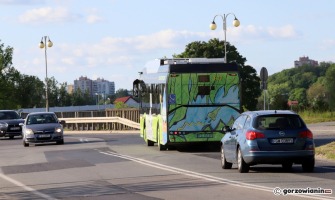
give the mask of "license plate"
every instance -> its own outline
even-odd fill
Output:
[[[211,133],[205,133],[201,134],[197,134],[197,138],[213,138],[213,134]]]
[[[10,130],[20,130],[20,127],[11,127]]]
[[[286,144],[293,143],[293,138],[278,138],[276,139],[271,139],[271,143],[276,144],[281,144],[285,143]]]
[[[41,134],[37,136],[40,138],[47,138],[51,136],[48,134]]]

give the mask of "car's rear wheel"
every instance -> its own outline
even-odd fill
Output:
[[[313,158],[311,159],[309,159],[302,162],[302,168],[304,172],[313,172],[314,170],[315,163],[315,159]]]
[[[26,143],[23,139],[23,146],[25,147],[29,147],[29,143]]]
[[[224,148],[222,144],[221,146],[221,167],[224,169],[231,169],[233,164],[229,162],[228,163],[225,157]]]
[[[244,160],[242,155],[241,150],[242,149],[238,148],[237,155],[238,171],[241,173],[247,173],[249,170],[249,166]]]
[[[291,171],[292,169],[293,163],[291,162],[284,162],[286,163],[282,163],[282,168],[286,171]]]

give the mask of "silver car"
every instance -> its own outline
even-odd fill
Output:
[[[55,142],[58,144],[64,144],[63,129],[63,124],[65,124],[65,121],[59,121],[55,113],[51,112],[34,112],[36,113],[31,113],[26,116],[25,122],[20,124],[22,126],[23,144],[24,147],[28,147],[30,143],[38,143]]]

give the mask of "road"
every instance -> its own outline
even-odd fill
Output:
[[[21,139],[0,139],[0,199],[134,199],[138,200],[145,199],[193,199],[249,199],[335,199],[335,162],[317,159],[315,173],[303,173],[300,165],[294,165],[292,172],[284,172],[280,166],[274,165],[261,165],[252,167],[249,173],[245,174],[238,173],[235,164],[231,170],[223,170],[220,166],[220,156],[218,152],[210,148],[194,147],[165,151],[159,151],[157,147],[147,147],[137,133],[65,133],[65,145],[33,145],[27,148],[23,147]],[[334,141],[335,130],[333,125],[322,124],[309,126],[315,136],[316,145],[320,145]],[[292,188],[310,189],[314,188],[331,189],[332,194],[298,194],[287,196],[282,195],[276,196],[273,192],[275,188],[282,190]]]

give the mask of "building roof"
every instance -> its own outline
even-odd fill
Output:
[[[114,103],[119,102],[126,103],[129,99],[133,99],[132,98],[131,96],[125,96],[127,97],[122,97],[115,99]]]

